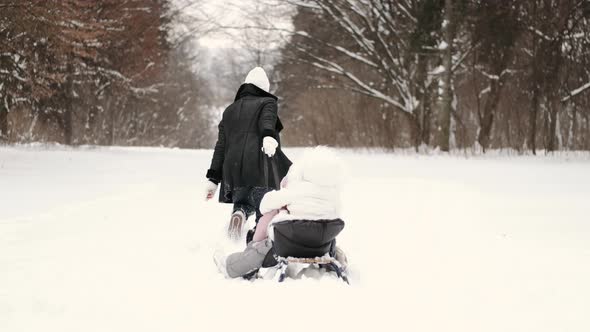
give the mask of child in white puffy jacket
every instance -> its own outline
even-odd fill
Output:
[[[323,147],[318,147],[305,152],[299,162],[294,163],[281,184],[281,190],[268,192],[263,198],[260,205],[260,210],[264,215],[259,221],[253,239],[244,251],[232,254],[227,257],[216,257],[216,261],[221,271],[226,275],[233,278],[246,275],[262,266],[264,259],[272,246],[273,224],[280,221],[291,220],[327,220],[340,219],[340,185],[342,174],[341,165],[334,153],[330,149]],[[337,255],[343,261],[343,253],[337,249]]]

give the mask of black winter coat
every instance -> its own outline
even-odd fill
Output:
[[[292,163],[281,150],[279,134],[283,127],[278,116],[277,97],[252,84],[244,84],[239,88],[234,102],[224,111],[222,119],[218,127],[219,131],[210,168],[207,173],[207,178],[221,183],[219,202],[230,203],[235,201],[236,192],[241,192],[253,187],[267,187],[279,189],[281,179],[285,176]],[[262,152],[262,141],[265,136],[270,136],[276,139],[279,145],[274,156],[270,158]]]

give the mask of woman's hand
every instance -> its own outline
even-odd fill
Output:
[[[217,189],[218,185],[210,180],[208,180],[205,186],[205,190],[206,196],[205,200],[207,201],[213,198]]]
[[[277,148],[279,144],[278,143],[273,137],[267,136],[263,138],[263,145],[262,150],[268,157],[272,157],[276,152],[276,148]]]

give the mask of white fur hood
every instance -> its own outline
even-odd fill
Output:
[[[299,162],[294,163],[286,177],[284,188],[278,191],[271,191],[264,196],[260,205],[260,210],[263,214],[270,211],[286,207],[286,210],[280,211],[278,215],[274,217],[270,225],[279,221],[288,220],[331,220],[340,218],[340,193],[341,169],[338,158],[327,148],[316,148],[306,152]],[[269,234],[272,238],[272,229],[269,229]]]

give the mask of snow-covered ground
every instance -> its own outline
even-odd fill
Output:
[[[371,331],[590,331],[590,158],[579,157],[452,157],[339,151],[350,173],[342,192],[347,225],[338,242],[348,252],[352,286],[348,286],[329,274],[318,279],[313,275],[279,284],[271,280],[226,280],[217,271],[212,259],[213,251],[243,248],[224,237],[231,206],[203,201],[203,178],[212,152],[161,149],[0,147],[0,332],[35,331],[125,331],[318,331],[322,330]],[[301,150],[287,150],[294,160]]]

